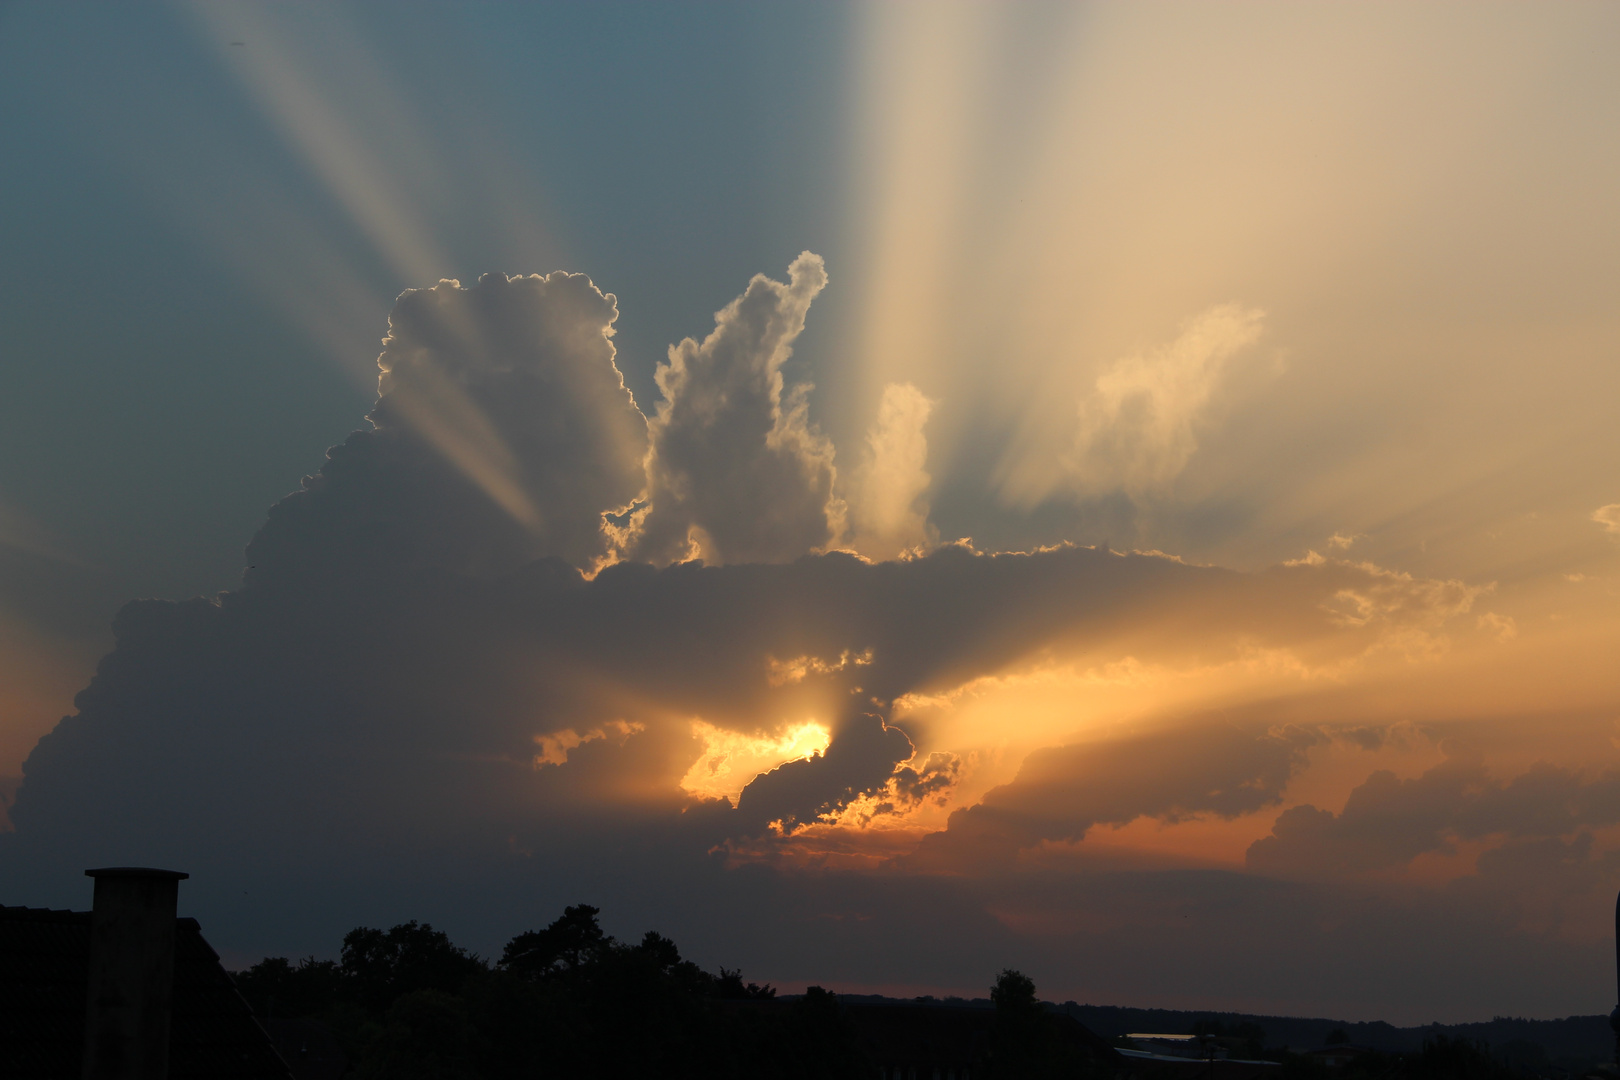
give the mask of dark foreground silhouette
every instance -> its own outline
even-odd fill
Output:
[[[646,1077],[777,1078],[881,1078],[938,1070],[959,1080],[1115,1076],[1120,1071],[1114,1050],[1074,1021],[1043,1008],[1030,979],[1005,971],[994,988],[995,1010],[918,1006],[848,1006],[819,986],[792,1000],[777,999],[774,988],[743,981],[738,971],[707,972],[681,957],[675,942],[652,931],[632,946],[602,932],[593,906],[572,906],[545,929],[515,936],[493,965],[455,946],[444,933],[413,921],[385,931],[361,927],[345,935],[340,961],[266,959],[235,978],[257,1014],[275,1026],[293,1019],[317,1019],[341,1045],[352,1075],[362,1078]]]
[[[1572,1063],[1494,1052],[1481,1041],[1434,1034],[1417,1051],[1402,1053],[1355,1045],[1342,1029],[1329,1034],[1322,1049],[1346,1051],[1336,1060],[1268,1045],[1262,1026],[1202,1018],[1191,1027],[1233,1061],[1164,1062],[1119,1055],[1114,1047],[1132,1047],[1102,1015],[1087,1018],[1109,1037],[1099,1037],[1074,1014],[1093,1007],[1043,1005],[1031,980],[1015,970],[1002,971],[986,1001],[895,1001],[854,995],[843,999],[817,986],[789,999],[724,968],[713,974],[682,958],[675,942],[652,931],[632,946],[603,933],[594,906],[569,907],[545,929],[517,935],[493,964],[465,951],[428,924],[404,923],[386,931],[361,927],[345,935],[339,961],[266,959],[235,976],[238,989],[279,1040],[294,1074],[311,1079],[345,1076],[360,1080],[503,1080],[508,1077],[674,1078],[701,1077],[723,1080],[1037,1080],[1183,1076],[1443,1080],[1582,1075],[1586,1070]],[[1270,1059],[1266,1068],[1245,1066],[1239,1059]]]

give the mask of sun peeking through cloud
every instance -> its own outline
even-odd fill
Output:
[[[707,799],[724,798],[735,805],[743,789],[756,777],[791,761],[806,760],[824,755],[831,741],[831,730],[819,721],[807,720],[773,735],[732,731],[695,719],[691,723],[692,735],[702,743],[703,751],[679,783],[683,791]]]

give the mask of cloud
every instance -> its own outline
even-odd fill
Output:
[[[1198,446],[1196,426],[1210,402],[1232,356],[1260,338],[1264,312],[1235,305],[1219,305],[1200,314],[1174,342],[1150,354],[1133,356],[1120,360],[1098,377],[1093,388],[1080,402],[1078,432],[1066,462],[1075,488],[1083,495],[1105,494],[1120,489],[1135,494],[1163,491],[1182,471]]]
[[[617,304],[582,275],[558,274],[515,278],[486,274],[469,290],[451,280],[400,295],[390,316],[380,364],[379,397],[370,414],[373,430],[352,433],[299,492],[278,503],[249,547],[249,579],[316,574],[378,573],[384,566],[440,567],[460,572],[501,573],[543,556],[556,556],[587,569],[609,553],[602,515],[621,509],[642,491],[647,427],[616,367],[610,337]]]
[[[1291,776],[1306,763],[1305,751],[1318,737],[1298,729],[1276,734],[1207,721],[1111,740],[1037,750],[1026,758],[1013,782],[991,790],[978,804],[952,812],[947,829],[928,838],[918,854],[922,865],[960,864],[962,860],[1002,862],[1045,841],[1079,841],[1097,824],[1123,825],[1141,816],[1175,821],[1205,814],[1229,820],[1278,803]]]
[[[1240,656],[1257,645],[1326,661],[1360,654],[1400,624],[1341,625],[1323,604],[1368,571],[1329,562],[1252,575],[1069,546],[1031,554],[984,555],[951,545],[918,560],[872,564],[836,552],[776,565],[614,564],[589,581],[562,560],[545,558],[498,577],[394,562],[319,581],[264,575],[215,600],[134,602],[115,621],[116,646],[70,716],[34,748],[12,818],[24,841],[83,856],[157,859],[280,849],[293,840],[342,864],[362,842],[383,852],[450,842],[473,852],[512,835],[533,851],[594,835],[629,812],[683,816],[695,803],[683,780],[707,751],[693,721],[767,742],[814,720],[830,733],[825,752],[734,783],[738,804],[688,819],[709,839],[757,833],[772,821],[804,822],[923,782],[908,732],[886,720],[892,702],[906,694],[944,691],[1050,652],[1184,664]],[[1268,801],[1293,744],[1262,738],[1247,759],[1228,735],[1118,748],[1116,758],[1194,785],[1188,792],[1097,777],[1094,794],[1075,804],[1039,769],[1104,751],[1052,750],[989,807],[1039,830],[1144,813],[1227,812]],[[773,677],[783,656],[871,658],[869,662],[827,663],[792,682]],[[1200,739],[1213,774],[1167,767]],[[554,832],[558,815],[596,823],[566,842]],[[342,555],[354,540],[340,518],[326,541]],[[1034,805],[1050,795],[1058,807],[1042,818]]]
[[[936,941],[949,937],[1012,949],[1024,927],[1052,925],[1048,890],[1091,890],[1104,920],[1136,919],[1148,892],[1165,905],[1173,884],[1023,874],[1043,846],[1080,843],[1095,824],[1236,820],[1277,805],[1316,735],[1232,713],[1181,715],[1169,727],[1040,748],[980,798],[983,765],[1018,731],[1008,716],[947,744],[927,717],[895,705],[1058,664],[1175,673],[1268,658],[1286,671],[1340,676],[1379,652],[1422,657],[1483,590],[1317,555],[1250,573],[1064,543],[1028,552],[981,553],[966,542],[936,546],[927,518],[927,400],[912,387],[890,387],[850,497],[866,557],[843,551],[832,447],[804,419],[804,389],[784,390],[780,367],[824,278],[818,259],[801,255],[784,285],[758,276],[701,345],[685,341],[659,375],[665,399],[649,425],[619,378],[610,337],[616,303],[582,276],[492,277],[403,294],[392,313],[372,425],[333,449],[322,471],[276,505],[251,545],[242,587],[211,598],[129,603],[114,622],[115,645],[64,719],[32,751],[0,845],[0,865],[18,886],[71,879],[98,862],[186,867],[222,931],[303,951],[358,922],[458,914],[497,939],[533,922],[535,908],[594,898],[690,914],[687,931],[756,956],[808,964],[827,954],[873,978],[880,954],[920,972],[944,963]],[[796,851],[817,848],[880,875],[786,877]],[[866,920],[885,929],[857,958],[842,933]],[[1227,884],[1235,893],[1277,895],[1293,883]]]
[[[1591,520],[1599,525],[1608,533],[1613,536],[1620,537],[1620,502],[1600,507],[1592,512]]]
[[[926,550],[938,542],[938,532],[929,522],[926,494],[932,479],[926,470],[928,446],[924,430],[934,403],[910,384],[889,384],[883,392],[876,424],[867,437],[867,456],[853,479],[851,514],[855,532],[853,548],[870,558],[891,558],[904,552]]]
[[[656,379],[663,396],[650,423],[652,447],[647,459],[648,505],[638,514],[628,548],[630,557],[661,563],[697,558],[710,562],[779,562],[826,548],[842,535],[844,510],[834,493],[834,447],[808,420],[808,383],[785,390],[782,369],[804,325],[809,306],[828,281],[822,258],[805,251],[790,265],[787,285],[756,274],[743,294],[715,316],[715,328],[701,344],[689,338],[670,348],[668,362],[657,367]]]
[[[1378,646],[1403,650],[1410,655],[1431,654],[1445,644],[1441,629],[1452,619],[1467,613],[1478,599],[1494,590],[1494,583],[1473,586],[1459,580],[1429,579],[1363,562],[1329,559],[1311,550],[1304,558],[1289,561],[1273,571],[1317,567],[1340,584],[1322,607],[1336,624],[1348,628],[1379,627],[1382,631]],[[1493,614],[1480,626],[1500,631],[1502,627]]]
[[[1591,832],[1583,831],[1566,840],[1558,837],[1510,840],[1479,854],[1475,873],[1450,882],[1446,897],[1454,906],[1480,910],[1496,917],[1499,937],[1515,931],[1543,940],[1580,934],[1579,919],[1569,917],[1583,909],[1606,908],[1620,867],[1620,852],[1598,850]]]
[[[956,782],[960,772],[961,760],[957,755],[937,751],[915,766],[898,766],[889,782],[894,802],[901,808],[907,808],[931,798],[940,799]],[[886,808],[880,804],[876,809],[886,813]]]
[[[620,745],[632,735],[645,729],[645,724],[620,721],[607,721],[602,726],[588,730],[583,734],[570,728],[566,728],[546,735],[536,735],[534,740],[539,750],[534,759],[534,764],[537,768],[544,765],[560,765],[566,763],[570,752],[583,744],[606,738],[615,739]]]
[[[825,754],[785,763],[758,777],[743,790],[736,806],[742,830],[752,835],[773,822],[788,830],[828,813],[837,812],[862,795],[885,788],[899,765],[913,758],[914,747],[903,731],[885,724],[882,716],[868,713],[847,722]]]
[[[1403,867],[1424,853],[1453,853],[1457,842],[1501,835],[1511,840],[1566,837],[1581,829],[1620,823],[1620,773],[1610,772],[1588,780],[1573,771],[1542,763],[1507,782],[1490,775],[1478,756],[1460,747],[1451,747],[1446,761],[1415,778],[1402,781],[1390,770],[1378,770],[1352,791],[1339,815],[1306,803],[1286,810],[1277,820],[1270,835],[1255,842],[1247,853],[1247,867],[1263,873],[1311,878],[1335,878]]]
[[[692,724],[692,734],[702,743],[702,752],[679,783],[683,790],[701,798],[724,799],[734,805],[744,788],[756,777],[784,763],[819,756],[827,751],[831,738],[830,729],[824,724],[810,719],[778,733],[763,734],[730,730],[696,719]]]

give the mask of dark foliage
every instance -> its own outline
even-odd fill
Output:
[[[566,907],[564,914],[543,930],[523,932],[506,945],[499,965],[507,970],[530,979],[541,979],[557,976],[570,977],[602,959],[615,943],[600,927],[597,918],[600,910],[588,904]]]
[[[238,987],[261,1016],[316,1018],[332,1028],[349,1051],[358,1080],[477,1080],[511,1077],[746,1077],[750,1080],[826,1080],[877,1076],[862,1039],[834,994],[814,986],[798,1001],[778,1003],[771,986],[744,981],[736,969],[710,973],[683,959],[675,942],[652,931],[632,946],[603,933],[596,908],[578,904],[546,927],[515,936],[493,966],[457,947],[432,926],[411,922],[385,931],[361,927],[345,936],[339,962],[270,958],[237,975]]]
[[[705,971],[682,957],[675,942],[653,931],[631,946],[602,932],[596,907],[578,904],[544,928],[515,936],[494,965],[458,947],[430,925],[410,922],[386,930],[359,927],[344,937],[339,961],[267,959],[236,975],[237,986],[260,1017],[318,1019],[333,1031],[349,1054],[354,1080],[503,1080],[508,1077],[610,1080],[651,1077],[765,1080],[876,1080],[871,1024],[882,1023],[883,1007],[855,1005],[859,1018],[831,992],[815,986],[795,1001],[778,1000],[773,987],[744,981],[737,970]],[[1266,1032],[1252,1020],[1205,1017],[1194,1022],[1192,1033],[1213,1039],[1234,1056],[1280,1061],[1279,1080],[1339,1077],[1345,1080],[1503,1080],[1557,1073],[1541,1045],[1521,1038],[1494,1054],[1483,1041],[1435,1034],[1411,1054],[1358,1050],[1347,1066],[1330,1071],[1317,1055],[1263,1051]],[[1118,1073],[1106,1045],[1063,1010],[1041,1004],[1033,981],[1018,971],[1004,970],[990,992],[994,1013],[974,1055],[973,1075],[989,1080],[1084,1080]],[[1354,1041],[1341,1029],[1328,1032],[1326,1044],[1354,1051]],[[919,999],[917,1005],[952,1009],[952,1004]]]
[[[751,982],[743,984],[739,970],[731,970],[721,967],[715,986],[716,995],[727,1000],[770,999],[775,998],[775,989],[768,984],[762,985]]]
[[[1523,1075],[1492,1056],[1484,1044],[1468,1039],[1453,1039],[1440,1035],[1425,1042],[1415,1062],[1416,1068],[1408,1073],[1430,1080],[1504,1080]]]
[[[488,970],[482,961],[453,945],[446,934],[414,921],[383,931],[363,927],[350,931],[343,940],[341,967],[346,991],[363,1007],[374,1012],[384,1011],[398,998],[425,990],[449,995],[459,993],[466,981]]]
[[[234,977],[238,989],[248,1001],[256,1014],[262,1017],[298,1018],[322,1016],[331,1010],[340,999],[343,974],[337,963],[307,957],[295,965],[285,958],[267,958],[246,971],[236,973]]]
[[[1359,1052],[1344,1069],[1333,1074],[1349,1080],[1382,1080],[1387,1077],[1402,1080],[1523,1080],[1527,1076],[1546,1075],[1538,1071],[1525,1073],[1494,1054],[1480,1041],[1437,1035],[1425,1042],[1419,1053],[1402,1055],[1367,1051]]]
[[[1310,1055],[1278,1054],[1273,1058],[1284,1063],[1279,1080],[1327,1080],[1331,1077],[1341,1080],[1524,1080],[1529,1077],[1572,1075],[1561,1069],[1546,1072],[1545,1052],[1538,1046],[1522,1052],[1529,1060],[1514,1061],[1511,1055],[1495,1055],[1484,1043],[1474,1040],[1437,1035],[1426,1041],[1420,1051],[1413,1053],[1392,1053],[1369,1050],[1356,1051],[1346,1066],[1330,1070],[1321,1060]],[[1350,1049],[1342,1041],[1331,1045]]]
[[[1065,1078],[1112,1076],[1114,1069],[1096,1059],[1094,1052],[1078,1042],[1065,1027],[1075,1022],[1045,1008],[1038,999],[1035,985],[1029,977],[1015,970],[1007,969],[1000,973],[991,991],[995,1014],[986,1074],[991,1080],[1043,1080]]]

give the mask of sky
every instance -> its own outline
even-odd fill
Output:
[[[1620,876],[1620,202],[1620,10],[1609,4],[97,5],[7,4],[0,22],[0,454],[0,878],[6,903],[85,908],[87,866],[157,865],[190,871],[181,900],[230,963],[332,952],[347,929],[424,918],[482,954],[584,901],[621,937],[657,928],[698,961],[789,989],[981,995],[1002,967],[1024,969],[1047,999],[1419,1022],[1603,1013],[1613,1006],[1612,902]]]

